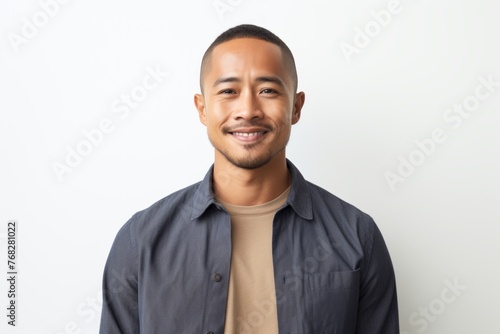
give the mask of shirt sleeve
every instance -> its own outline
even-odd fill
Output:
[[[372,226],[371,240],[367,240],[366,249],[367,251],[364,265],[362,269],[360,297],[359,302],[357,320],[356,334],[399,334],[399,324],[397,298],[395,276],[393,267],[389,253],[380,231],[372,220],[371,228]]]
[[[132,219],[120,229],[115,239],[109,254],[105,267],[103,277],[103,302],[100,327],[100,334],[135,334],[139,333],[138,294],[138,264],[137,245],[134,240],[132,233]]]

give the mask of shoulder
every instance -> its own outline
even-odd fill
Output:
[[[373,221],[370,215],[369,215],[354,205],[344,200],[327,190],[319,186],[308,181],[306,181],[309,189],[310,189],[314,212],[322,212],[331,214],[346,221]]]
[[[357,240],[366,246],[371,243],[373,236],[377,229],[376,223],[371,216],[352,204],[340,198],[329,191],[306,180],[306,183],[311,195],[313,218],[314,223],[322,225],[326,233],[331,236],[340,235],[352,241]]]
[[[198,188],[201,183],[201,181],[174,192],[157,201],[147,208],[140,211],[135,214],[140,220],[157,217],[158,215],[162,216],[166,214],[173,214],[177,211],[181,210],[185,206],[191,205],[190,202],[192,202],[195,194]]]
[[[135,213],[121,228],[118,234],[128,233],[132,239],[142,239],[152,237],[159,232],[171,226],[173,222],[186,222],[190,220],[190,216],[193,208],[195,195],[202,181],[196,183],[174,192],[157,201],[148,207]]]
[[[336,230],[355,230],[359,229],[368,230],[373,230],[374,222],[370,216],[353,205],[335,195],[329,191],[305,179],[297,168],[290,162],[290,161],[286,161],[292,174],[292,189],[289,199],[292,206],[298,214],[307,219],[311,219],[316,224],[324,225],[326,229],[327,227]]]

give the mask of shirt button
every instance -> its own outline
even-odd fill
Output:
[[[222,279],[222,275],[218,273],[217,273],[213,276],[213,280],[216,282],[220,282]],[[210,331],[209,333],[211,333]]]

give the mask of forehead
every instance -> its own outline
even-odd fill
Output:
[[[238,38],[220,44],[214,48],[209,60],[207,75],[207,79],[212,81],[218,77],[224,75],[233,75],[237,76],[248,75],[262,75],[262,74],[279,76],[284,80],[288,80],[289,76],[287,72],[284,64],[282,52],[279,46],[269,42],[253,38]]]
[[[272,57],[281,60],[282,56],[281,50],[278,45],[256,38],[237,38],[221,43],[215,47],[212,52],[212,58],[223,57],[231,55],[243,58],[246,56],[252,56],[256,57],[261,56]]]

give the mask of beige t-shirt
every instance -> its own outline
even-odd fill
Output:
[[[232,249],[230,275],[224,334],[239,334],[260,333],[271,334],[278,333],[278,328],[272,248],[273,219],[277,210],[282,207],[286,200],[290,190],[290,186],[285,192],[272,201],[257,206],[239,206],[221,202],[231,216],[231,227]]]

